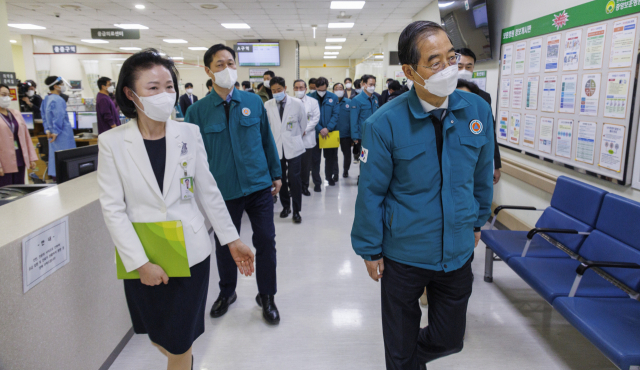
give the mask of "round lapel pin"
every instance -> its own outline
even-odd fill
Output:
[[[242,110],[242,114],[245,116],[249,116],[251,114],[251,110],[248,108],[243,108]]]
[[[481,133],[483,129],[483,124],[478,120],[472,120],[469,125],[470,130],[473,134],[477,135]]]

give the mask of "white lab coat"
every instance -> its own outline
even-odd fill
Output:
[[[306,95],[301,100],[304,102],[308,121],[303,140],[306,149],[310,149],[316,146],[316,139],[317,135],[315,129],[320,119],[320,112],[319,105],[317,100]]]
[[[192,266],[204,260],[211,254],[212,246],[204,218],[196,202],[197,197],[206,213],[221,244],[225,245],[240,238],[226,207],[224,200],[210,171],[207,155],[199,129],[196,125],[168,120],[166,124],[166,161],[162,194],[155,177],[136,118],[128,123],[102,134],[99,141],[98,180],[102,210],[105,221],[125,268],[129,272],[140,267],[149,261],[131,222],[182,221],[189,265]],[[186,175],[195,179],[195,199],[182,200],[180,180],[184,175],[183,162],[187,162]]]
[[[307,126],[307,117],[304,103],[299,99],[287,95],[282,121],[280,118],[279,107],[275,99],[271,99],[265,103],[265,107],[272,132],[278,150],[279,158],[283,159],[283,153],[285,158],[292,159],[302,155],[306,151],[302,136]]]

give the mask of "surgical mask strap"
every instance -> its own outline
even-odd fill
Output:
[[[425,87],[426,85],[426,81],[411,65],[411,69],[423,80],[423,84],[422,85],[418,83],[418,85],[424,88],[427,88]],[[414,83],[416,83],[415,80]]]

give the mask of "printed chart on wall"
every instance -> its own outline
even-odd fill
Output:
[[[635,152],[640,143],[638,135],[638,88],[638,54],[640,50],[640,36],[637,31],[640,14],[640,1],[604,0],[594,0],[526,22],[502,30],[500,82],[500,98],[496,108],[498,112],[497,138],[501,145],[564,167],[624,184],[633,183],[640,191],[640,152]]]

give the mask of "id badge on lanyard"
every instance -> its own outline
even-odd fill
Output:
[[[188,162],[184,161],[180,164],[184,172],[184,177],[180,178],[181,200],[187,200],[195,198],[195,186],[193,177],[189,177],[187,171],[187,163]]]

